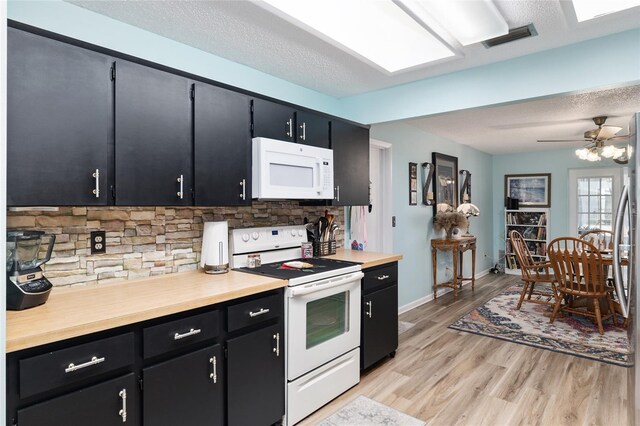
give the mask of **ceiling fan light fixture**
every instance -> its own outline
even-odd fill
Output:
[[[586,160],[592,162],[599,161],[601,160],[601,156],[599,155],[597,151],[592,149],[593,150],[589,150]]]
[[[608,145],[604,147],[603,147],[600,153],[604,158],[614,158],[614,157],[618,152],[618,148],[612,145]]]
[[[580,148],[582,149],[576,149],[575,153],[578,158],[582,160],[587,160],[587,155],[588,157],[589,150],[585,148]]]
[[[625,157],[626,153],[626,149],[624,148],[616,148],[616,150],[612,157],[612,159],[616,160]]]

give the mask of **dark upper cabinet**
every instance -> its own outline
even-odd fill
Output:
[[[260,99],[254,99],[252,106],[252,115],[253,137],[262,137],[285,141],[296,142],[295,136],[296,132],[295,123],[295,109],[284,105]]]
[[[284,392],[285,388],[284,373],[284,335],[282,325],[277,324],[231,339],[227,341],[228,357],[227,361],[228,387],[228,425],[270,425],[280,420],[284,414]]]
[[[131,424],[135,425],[140,423],[138,404],[138,390],[137,381],[134,374],[130,374],[89,387],[18,410],[17,415],[17,423],[21,426],[88,426],[113,426]]]
[[[242,205],[251,205],[251,101],[249,97],[224,89],[201,83],[195,83],[194,136],[195,204],[199,206]]]
[[[111,61],[107,56],[9,27],[8,34],[7,90],[7,203],[11,206],[50,205],[106,205],[108,201],[109,147],[112,116],[112,82],[110,76]]]
[[[115,163],[116,205],[192,205],[192,154],[192,109],[189,80],[183,77],[129,62],[119,60],[116,64],[115,141]]]
[[[335,189],[333,205],[348,206],[369,205],[369,129],[341,121],[333,120],[331,124],[331,145],[334,157],[334,185]]]
[[[329,120],[326,118],[312,113],[301,111],[297,111],[296,114],[297,142],[303,144],[315,146],[323,148],[330,148],[329,131]]]
[[[224,385],[222,348],[219,344],[211,347],[205,348],[144,369],[143,374],[144,387],[143,394],[143,417],[145,426],[165,426],[186,425],[193,426],[224,425]]]

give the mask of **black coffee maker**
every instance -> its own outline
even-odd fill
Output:
[[[20,310],[40,305],[46,302],[53,285],[43,276],[41,265],[50,260],[56,237],[52,234],[46,234],[42,231],[8,230],[7,235],[7,259],[6,263],[7,273],[7,310]],[[50,238],[44,259],[38,259],[42,242],[45,237]]]

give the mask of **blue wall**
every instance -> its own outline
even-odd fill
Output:
[[[495,155],[492,159],[493,180],[492,187],[494,188],[492,209],[494,236],[494,257],[498,251],[504,248],[504,174],[533,173],[551,173],[551,205],[549,213],[549,240],[561,236],[570,235],[569,222],[569,169],[608,167],[624,167],[609,160],[604,160],[597,162],[590,162],[578,159],[575,154],[575,148],[559,150],[501,155]]]
[[[371,129],[371,138],[392,143],[393,214],[397,219],[397,226],[393,230],[393,252],[402,254],[404,258],[399,264],[399,305],[402,306],[423,298],[432,295],[432,266],[430,241],[435,233],[432,226],[433,208],[421,205],[409,206],[408,183],[408,162],[414,162],[419,164],[426,161],[431,162],[433,151],[458,157],[459,169],[471,170],[472,176],[472,202],[478,206],[481,212],[480,216],[470,218],[471,231],[478,239],[476,272],[483,271],[491,267],[493,259],[491,206],[493,201],[490,184],[492,176],[492,163],[490,155],[425,132],[415,127],[401,123],[374,125]],[[450,263],[444,256],[439,263],[440,282],[444,277],[444,267]],[[466,253],[465,268],[468,274],[470,270],[470,255]]]

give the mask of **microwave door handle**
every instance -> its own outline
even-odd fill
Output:
[[[321,158],[316,158],[316,163],[318,167],[318,180],[317,184],[314,188],[314,189],[317,193],[321,193],[322,192],[324,177],[323,168],[322,166],[323,162]]]
[[[617,210],[614,224],[613,243],[613,269],[615,289],[620,305],[623,317],[628,318],[629,310],[630,294],[626,294],[622,280],[622,269],[620,251],[620,246],[624,220],[624,214],[628,204],[629,192],[628,186],[626,184],[623,189],[621,198]],[[628,283],[628,290],[631,291],[630,283]],[[633,267],[630,263],[628,267],[629,268]],[[630,262],[631,260],[631,256],[629,256]]]

